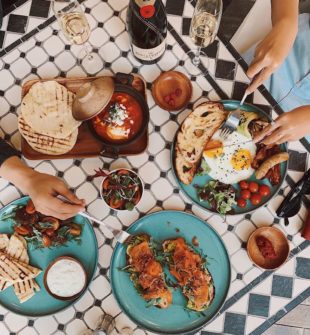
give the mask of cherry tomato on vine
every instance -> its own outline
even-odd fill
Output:
[[[251,195],[251,192],[248,190],[245,189],[241,191],[241,198],[246,199],[244,200],[250,199]]]
[[[259,188],[259,194],[263,197],[267,197],[270,193],[270,187],[267,185],[261,185]]]
[[[237,201],[237,203],[238,207],[243,208],[246,206],[246,200],[242,198],[239,198]]]
[[[255,193],[258,192],[259,186],[256,182],[250,182],[249,185],[249,189],[251,193]]]
[[[261,202],[262,198],[262,196],[260,194],[256,193],[254,195],[253,193],[250,199],[250,200],[253,205],[257,205]]]
[[[239,184],[240,188],[243,190],[248,189],[249,185],[247,181],[243,180],[244,181],[240,181]]]

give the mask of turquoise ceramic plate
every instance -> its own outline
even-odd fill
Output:
[[[112,257],[110,272],[111,282],[113,293],[121,308],[133,322],[146,329],[157,334],[183,334],[197,330],[203,327],[217,313],[224,302],[230,285],[230,263],[228,253],[222,240],[212,227],[200,219],[194,216],[183,212],[175,211],[160,211],[143,217],[130,226],[128,232],[132,234],[146,233],[152,236],[155,240],[160,242],[170,238],[183,237],[189,244],[195,236],[198,238],[199,246],[203,254],[208,256],[208,268],[214,280],[215,288],[215,297],[210,307],[202,314],[184,309],[186,302],[179,289],[173,291],[173,304],[167,309],[161,309],[154,307],[146,307],[146,301],[138,294],[129,278],[128,273],[118,270],[126,265],[126,246],[117,244]],[[169,276],[167,269],[165,269],[168,276]]]
[[[30,264],[34,266],[42,269],[42,271],[36,279],[41,289],[40,291],[27,301],[21,304],[16,296],[12,287],[11,287],[0,293],[0,304],[14,313],[34,317],[43,316],[53,314],[65,309],[74,303],[77,300],[65,301],[57,300],[48,294],[44,287],[43,280],[45,268],[57,257],[65,255],[71,256],[79,260],[83,265],[87,273],[88,280],[87,287],[90,283],[96,270],[98,255],[98,247],[96,237],[93,228],[88,220],[80,216],[76,216],[73,221],[79,224],[83,224],[83,228],[81,236],[81,243],[79,244],[75,241],[71,241],[64,246],[56,248],[36,249],[32,249],[28,246],[28,252],[30,259]],[[0,221],[0,233],[14,233],[12,228],[13,220]],[[0,215],[12,205],[21,205],[26,204],[29,198],[25,197],[13,202],[0,210]]]
[[[180,188],[190,200],[202,208],[214,212],[210,205],[207,201],[200,201],[197,195],[196,189],[194,185],[202,186],[213,179],[207,175],[201,176],[195,176],[195,177],[190,185],[186,185],[180,182],[177,176],[174,164],[174,151],[176,136],[171,150],[171,157],[174,177]],[[269,197],[264,197],[262,202],[256,206],[252,205],[248,199],[247,203],[247,207],[241,208],[236,205],[234,207],[234,214],[245,214],[265,205],[277,194],[281,187],[285,179],[287,171],[288,165],[288,161],[280,164],[281,172],[281,179],[279,184],[275,186],[272,186],[269,181],[270,180],[264,179],[257,182],[260,184],[265,184],[269,186],[271,191]],[[262,116],[270,120],[270,117],[263,111],[257,107],[253,105],[249,104],[244,104],[241,109],[250,112],[254,112],[258,113]],[[239,101],[231,100],[221,100],[226,110],[233,110],[239,108]],[[240,189],[238,184],[232,184],[237,191],[237,197]],[[282,144],[281,147],[281,151],[287,151],[286,145]],[[252,181],[257,181],[254,175],[253,175],[247,180]]]

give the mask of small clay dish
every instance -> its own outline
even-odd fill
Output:
[[[87,285],[87,274],[84,267],[81,263],[81,262],[74,258],[69,256],[60,256],[50,263],[45,271],[43,280],[45,288],[48,293],[55,298],[59,300],[67,301],[70,300],[74,300],[78,298],[84,291]],[[60,296],[51,292],[47,282],[47,277],[50,270],[57,262],[61,261],[62,260],[69,260],[73,262],[75,262],[82,268],[84,276],[84,284],[80,291],[75,294],[71,296]]]
[[[248,240],[247,245],[247,249],[248,255],[252,262],[262,269],[269,270],[273,270],[278,268],[285,263],[288,257],[290,250],[289,243],[285,235],[278,229],[274,227],[265,226],[257,229],[251,234]],[[257,245],[256,238],[262,236],[268,239],[272,244],[276,254],[276,256],[274,259],[264,258]]]
[[[152,94],[155,101],[162,109],[169,111],[177,111],[185,107],[189,102],[191,98],[192,94],[192,85],[190,80],[183,73],[176,71],[168,71],[162,73],[155,81],[152,86]]]

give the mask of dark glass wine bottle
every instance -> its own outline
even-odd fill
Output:
[[[158,62],[165,52],[167,31],[167,18],[165,8],[161,0],[130,0],[130,1],[127,13],[127,30],[130,36],[133,54],[138,61],[144,64],[152,64]]]

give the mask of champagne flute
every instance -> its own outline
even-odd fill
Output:
[[[78,55],[79,60],[87,63],[91,63],[94,58],[94,54],[90,51],[91,47],[86,44],[89,39],[91,30],[85,14],[82,8],[79,3],[75,0],[52,0],[52,5],[53,11],[59,23],[61,29],[67,40],[74,44],[78,45],[82,45],[83,48]]]
[[[193,16],[191,21],[190,30],[190,37],[194,43],[197,47],[196,51],[190,51],[186,54],[191,58],[191,63],[197,68],[200,64],[202,55],[207,57],[205,53],[201,49],[206,47],[211,44],[212,44],[216,37],[217,33],[219,27],[222,14],[222,6],[223,8],[222,0],[197,0]]]

